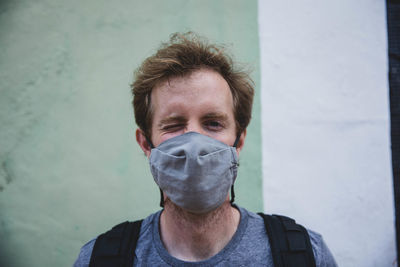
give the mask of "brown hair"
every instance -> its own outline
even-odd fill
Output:
[[[227,82],[231,90],[233,98],[234,113],[237,135],[245,130],[250,121],[254,91],[253,87],[253,83],[247,71],[235,69],[232,58],[226,54],[223,47],[207,43],[207,41],[192,32],[182,34],[176,33],[171,36],[169,42],[163,43],[158,51],[153,55],[147,58],[135,72],[135,78],[132,85],[133,103],[136,123],[148,138],[151,138],[152,113],[151,100],[151,93],[154,87],[169,78],[179,76],[185,76],[201,68],[207,68],[218,72]]]

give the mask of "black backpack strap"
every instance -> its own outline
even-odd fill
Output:
[[[316,265],[311,243],[307,230],[302,226],[298,224],[292,219],[288,217],[277,215],[268,215],[261,213],[257,213],[263,218],[269,239],[273,258],[274,266],[277,267],[315,267]]]
[[[107,232],[98,236],[94,245],[91,257],[89,267],[107,267],[111,266],[115,267],[132,266],[134,258],[134,253],[140,232],[140,228],[143,220],[132,222],[125,222],[117,225]]]

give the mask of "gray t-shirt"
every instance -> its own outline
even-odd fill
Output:
[[[206,260],[198,262],[186,262],[173,257],[166,250],[160,238],[159,225],[160,211],[151,215],[144,220],[141,228],[140,235],[135,252],[134,266],[273,266],[271,250],[263,219],[258,215],[242,208],[238,208],[241,216],[239,225],[237,230],[230,242],[226,245],[224,249],[214,256]],[[331,253],[321,237],[318,233],[308,230],[317,266],[322,267],[333,267],[337,266]],[[93,239],[83,246],[73,267],[81,267],[88,266],[93,248],[96,239]]]

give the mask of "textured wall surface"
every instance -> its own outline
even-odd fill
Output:
[[[118,222],[141,218],[158,209],[159,193],[149,172],[147,160],[134,140],[134,122],[129,88],[134,70],[143,59],[153,53],[161,41],[166,41],[172,32],[194,30],[217,42],[226,43],[238,61],[247,63],[254,69],[253,78],[259,84],[259,59],[257,9],[257,1],[191,1],[185,0],[163,1],[86,1],[18,0],[20,1],[0,1],[0,109],[0,266],[70,266],[84,243]],[[247,142],[241,157],[241,165],[236,187],[238,204],[255,211],[262,210],[261,183],[260,106],[257,92],[252,123],[248,131]]]
[[[387,47],[385,1],[335,1],[265,1],[259,0],[259,19],[261,56],[264,201],[265,211],[270,212],[288,214],[309,227],[323,234],[340,266],[391,266],[395,260],[394,225],[394,216],[388,114]]]

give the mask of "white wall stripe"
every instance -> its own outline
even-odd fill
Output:
[[[264,205],[266,213],[279,213],[293,217],[306,226],[322,234],[340,266],[391,266],[396,259],[395,251],[394,212],[389,133],[389,115],[387,69],[387,47],[385,2],[369,0],[363,2],[343,0],[335,1],[268,1],[259,0],[259,21],[261,60],[261,87],[263,158],[263,180]]]

